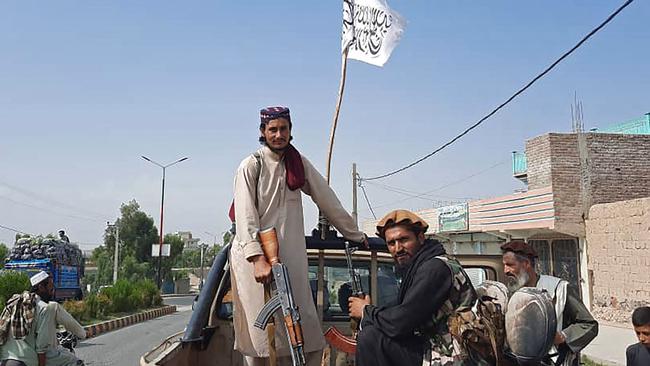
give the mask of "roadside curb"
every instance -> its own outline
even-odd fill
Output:
[[[160,296],[163,298],[168,298],[183,297],[194,296],[199,294],[197,293],[188,293],[186,294],[164,294]]]
[[[131,325],[176,312],[176,305],[169,305],[159,308],[150,310],[120,318],[114,319],[84,327],[89,338],[95,337],[104,333]]]
[[[599,364],[601,364],[605,366],[622,366],[621,364],[610,360],[607,360],[594,356],[581,352],[582,355],[587,357],[590,360]]]

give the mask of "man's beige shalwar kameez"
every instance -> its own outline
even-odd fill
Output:
[[[300,311],[305,342],[304,349],[306,353],[323,350],[325,343],[309,285],[301,191],[309,195],[328,219],[343,236],[354,241],[362,241],[364,236],[324,179],[306,158],[302,157],[305,173],[305,186],[292,192],[287,186],[285,165],[282,157],[266,146],[258,150],[259,160],[254,156],[250,156],[242,161],[237,171],[234,183],[236,234],[230,253],[234,308],[235,349],[249,357],[269,357],[269,347],[266,332],[254,327],[253,323],[264,303],[264,286],[254,280],[254,265],[246,259],[263,254],[258,238],[258,231],[273,227],[277,230],[280,249],[280,259],[288,267],[293,294]],[[278,357],[289,355],[285,331],[282,325],[276,327],[276,345]]]

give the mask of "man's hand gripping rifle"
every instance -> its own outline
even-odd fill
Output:
[[[265,303],[257,317],[254,324],[258,328],[264,330],[275,312],[281,309],[286,332],[291,348],[291,356],[294,366],[303,366],[306,364],[303,346],[304,344],[303,336],[298,308],[294,301],[288,271],[285,265],[281,263],[278,256],[279,248],[276,231],[273,228],[268,230],[263,231],[259,234],[262,247],[265,256],[272,268],[273,280],[275,287],[273,296]]]
[[[351,319],[350,321],[353,337],[349,338],[333,327],[330,327],[325,333],[325,338],[330,345],[336,349],[349,354],[354,354],[356,351],[356,337],[358,330],[358,323],[355,319]],[[357,247],[352,247],[347,240],[345,243],[345,251],[348,269],[351,281],[352,296],[363,298],[365,295],[362,288],[360,276],[354,268],[352,261],[352,255],[357,249]]]

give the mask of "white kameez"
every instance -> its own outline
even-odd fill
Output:
[[[253,323],[264,303],[264,287],[254,280],[254,265],[246,259],[263,254],[258,238],[258,232],[272,227],[276,229],[280,246],[279,257],[288,269],[294,297],[299,308],[305,343],[304,350],[310,352],[321,350],[326,346],[309,285],[302,203],[300,191],[308,194],[336,229],[346,238],[356,241],[362,241],[364,236],[325,180],[306,158],[302,157],[306,181],[302,190],[291,191],[287,186],[284,160],[265,145],[259,150],[260,162],[252,155],[243,160],[237,171],[234,185],[236,233],[230,253],[234,309],[235,349],[245,355],[253,357],[270,357],[266,332],[254,327]],[[283,324],[276,327],[276,345],[278,357],[288,355],[288,344]]]

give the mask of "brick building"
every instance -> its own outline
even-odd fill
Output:
[[[524,239],[533,244],[540,254],[539,271],[567,279],[582,296],[587,306],[591,304],[594,273],[588,262],[588,242],[586,225],[592,206],[637,198],[650,197],[650,113],[640,118],[619,124],[604,130],[596,130],[585,133],[549,133],[527,140],[524,153],[513,153],[513,176],[526,184],[526,191],[494,198],[468,202],[465,211],[465,225],[461,230],[458,225],[446,230],[442,222],[445,210],[433,209],[421,212],[430,221],[435,221],[435,231],[429,234],[442,240],[449,251],[457,253],[500,254],[499,245],[508,239]],[[363,226],[370,231],[372,222]]]

